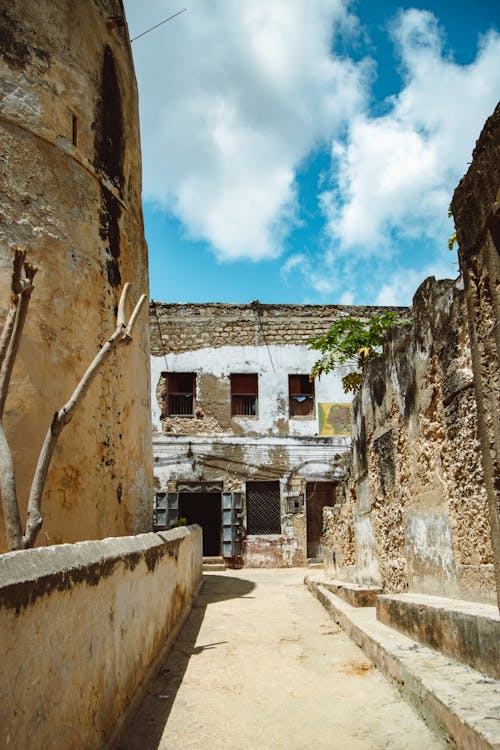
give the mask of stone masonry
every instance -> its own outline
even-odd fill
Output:
[[[428,279],[418,289],[413,300],[412,325],[392,329],[387,336],[382,357],[368,364],[362,386],[353,403],[353,457],[344,497],[333,509],[325,509],[327,570],[338,579],[382,586],[386,592],[409,592],[488,602],[497,599],[499,562],[498,413],[499,396],[498,281],[500,157],[500,106],[487,122],[476,147],[470,169],[457,188],[452,205],[456,223],[462,276],[456,281]]]

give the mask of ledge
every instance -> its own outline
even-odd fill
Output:
[[[378,595],[382,593],[382,588],[374,586],[367,586],[359,584],[332,579],[318,579],[316,583],[319,583],[325,588],[345,601],[353,607],[374,607]]]
[[[376,604],[377,619],[413,639],[495,678],[500,680],[500,617],[497,607],[493,605],[411,593],[406,594],[384,595],[378,597]]]

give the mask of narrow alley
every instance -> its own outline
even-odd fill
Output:
[[[436,750],[446,746],[402,699],[396,689],[374,668],[361,651],[330,618],[305,587],[303,569],[244,569],[205,574],[203,588],[179,637],[119,745],[120,750],[286,750]]]

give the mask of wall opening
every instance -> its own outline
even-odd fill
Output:
[[[280,488],[279,481],[272,481],[270,482],[246,482],[246,500],[247,534],[281,534]]]
[[[291,418],[296,417],[314,417],[314,382],[310,382],[309,375],[291,374],[288,379],[289,381],[289,415]]]
[[[76,148],[78,145],[78,119],[76,115],[72,114],[72,145]]]
[[[194,405],[196,386],[196,377],[195,373],[172,373],[162,372],[157,386],[156,393],[159,405],[161,410],[160,419],[163,420],[167,417],[181,416],[182,417],[192,417],[194,412]]]
[[[307,531],[307,558],[321,558],[323,554],[321,539],[323,531],[323,508],[327,506],[332,506],[335,504],[336,488],[336,482],[320,481],[315,482],[308,482],[306,486],[306,509]]]
[[[232,416],[257,416],[258,412],[258,374],[231,374],[231,412]]]
[[[221,493],[209,493],[195,492],[179,493],[179,494],[179,518],[186,518],[189,526],[189,524],[198,524],[203,529],[203,556],[221,556],[222,511],[221,502]]]

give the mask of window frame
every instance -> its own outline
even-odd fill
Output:
[[[231,418],[235,417],[249,419],[256,419],[259,415],[259,377],[258,373],[230,373],[230,386],[231,394],[230,398]],[[242,411],[238,411],[234,405],[239,403],[243,404]],[[254,379],[254,388],[250,382],[250,379]],[[253,399],[253,406],[249,405]],[[246,385],[240,385],[240,383],[246,383]],[[253,413],[248,413],[248,411],[253,411]],[[243,399],[247,399],[246,403]]]
[[[288,376],[288,393],[289,419],[308,420],[315,419],[316,413],[316,398],[314,381],[309,381],[309,375],[300,373],[290,373]],[[310,412],[306,413],[294,413],[294,409],[300,410],[297,404],[304,403],[297,400],[297,397],[303,398],[307,402],[311,404]],[[294,378],[300,385],[294,386]],[[304,389],[304,383],[306,383],[306,389]]]
[[[165,392],[165,418],[193,418],[195,414],[196,382],[197,378],[196,372],[185,372],[165,371],[160,374],[166,379]],[[183,396],[191,398],[191,410],[188,412],[176,412],[171,407],[174,398],[179,398]],[[187,376],[191,376],[191,390],[184,389],[178,390],[172,392],[170,383],[176,378],[181,378]]]
[[[279,480],[269,481],[253,481],[246,481],[245,488],[245,508],[247,536],[281,536],[283,532],[281,521],[281,485]],[[272,510],[268,510],[263,514],[261,506],[259,518],[259,510],[252,506],[252,490],[263,493],[268,492],[274,492],[276,496],[272,499],[276,504]],[[266,528],[262,515],[266,515],[271,516],[271,524]],[[267,484],[267,488],[263,486]]]

